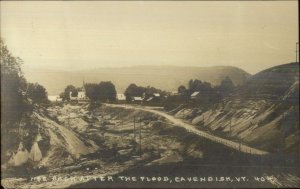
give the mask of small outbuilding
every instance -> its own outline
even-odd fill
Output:
[[[197,92],[193,92],[190,97],[190,99],[198,99],[201,95],[199,91],[195,91]]]
[[[161,97],[162,96],[158,93],[153,93],[153,96],[157,98]]]
[[[133,100],[130,100],[134,103],[142,103],[144,99],[142,97],[138,96],[133,96],[131,99]]]

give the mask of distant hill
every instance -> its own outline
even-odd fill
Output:
[[[82,86],[83,79],[88,82],[112,81],[116,86],[118,92],[124,92],[128,85],[132,83],[143,86],[151,86],[168,91],[176,91],[179,85],[186,85],[190,79],[198,79],[210,82],[214,85],[218,84],[227,76],[229,76],[237,86],[243,84],[250,75],[243,70],[235,67],[224,66],[208,67],[187,67],[165,66],[136,66],[134,67],[110,68],[100,68],[92,70],[72,71],[34,69],[24,68],[25,77],[30,82],[38,82],[44,86],[45,86],[49,94],[53,95],[58,94],[62,91],[66,85],[71,84],[78,86]]]

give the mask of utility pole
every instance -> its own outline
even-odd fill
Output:
[[[241,138],[237,139],[239,140],[239,154],[240,160],[244,161],[242,160],[244,160],[243,157],[242,148],[241,150],[242,146],[242,139]]]
[[[232,132],[231,123],[231,117],[230,120],[230,124],[229,122],[230,130],[230,136],[232,136]]]
[[[118,112],[117,120],[120,120],[120,114]],[[120,123],[121,122],[117,122],[115,123],[119,123],[114,125],[115,127],[116,128]]]
[[[70,115],[68,111],[68,127],[70,127]]]
[[[299,43],[297,41],[296,46],[296,63],[298,63],[298,54],[299,50],[298,49]]]
[[[136,140],[135,127],[135,117],[134,115],[134,120],[133,125],[134,123],[134,130],[133,132],[134,136],[134,142]]]
[[[141,128],[142,130],[141,126],[142,128],[142,123],[140,119],[140,125],[139,132],[139,136],[140,150],[140,157],[142,154],[142,147],[141,144],[142,146],[141,141],[142,140],[141,133]]]

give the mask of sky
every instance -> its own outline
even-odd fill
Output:
[[[295,61],[295,50],[298,39],[298,28],[297,1],[211,1],[151,1],[147,2],[139,1],[112,2],[104,1],[28,1],[22,2],[18,1],[1,1],[1,36],[13,54],[23,59],[25,66],[32,68],[61,69],[77,70],[82,69],[92,69],[100,67],[123,67],[139,65],[158,65],[197,66],[201,67],[223,65],[239,67],[252,74],[272,66]]]

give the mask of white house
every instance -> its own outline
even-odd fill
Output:
[[[120,101],[125,101],[126,100],[126,96],[122,93],[118,93],[120,94],[117,94],[117,100]]]
[[[87,98],[85,89],[84,84],[84,82],[83,85],[81,89],[80,91],[79,89],[77,96],[73,97],[72,94],[72,93],[71,91],[69,96],[71,101],[76,101],[81,102],[86,101],[88,100],[88,96]]]
[[[70,100],[72,101],[76,101],[77,100],[77,96],[72,96],[72,91],[70,91],[69,96]]]
[[[78,91],[77,101],[78,100],[86,100],[87,99],[86,94],[84,87],[83,87],[82,91]]]

